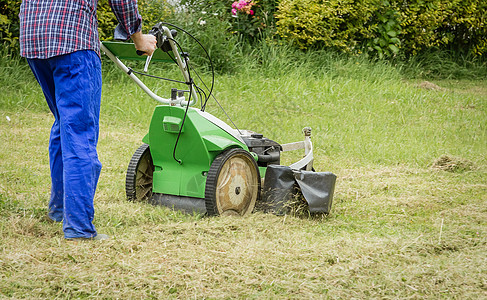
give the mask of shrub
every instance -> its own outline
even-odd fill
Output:
[[[459,53],[481,55],[487,51],[487,0],[471,0],[467,1],[455,0],[446,1],[442,0],[365,0],[361,1],[347,0],[283,0],[279,3],[276,15],[277,21],[276,25],[279,35],[293,42],[300,48],[333,48],[348,52],[357,52],[363,48],[376,53],[380,56],[391,56],[397,54],[401,51],[404,55],[414,55],[432,48],[443,50],[453,50]]]
[[[118,23],[114,14],[112,12],[108,0],[99,0],[97,8],[98,28],[99,36],[100,40],[109,40],[113,39],[113,34],[114,30]]]
[[[369,21],[371,31],[369,35],[365,37],[365,43],[367,46],[368,53],[376,53],[381,58],[386,57],[390,57],[399,53],[401,44],[399,37],[402,31],[402,28],[400,22],[400,14],[395,10],[391,6],[389,1],[382,1],[381,6],[375,10],[372,17]]]
[[[257,9],[256,1],[239,0],[233,2],[231,8],[232,16],[234,19],[232,23],[233,25],[234,32],[240,34],[247,39],[252,40],[259,36],[259,32],[263,29],[264,24],[259,21],[260,17],[255,14],[255,10]]]
[[[167,0],[138,0],[138,8],[143,20],[143,32],[147,33],[154,24],[169,18],[173,13],[173,7],[167,3]],[[99,0],[97,9],[98,23],[98,28],[100,40],[108,40],[112,39],[114,30],[118,23],[115,16],[111,10],[108,0]]]
[[[363,1],[356,3],[352,0],[343,1],[339,0],[331,0],[326,2],[319,0],[283,0],[279,3],[276,15],[277,20],[276,24],[278,33],[283,37],[290,40],[302,49],[313,47],[320,47],[333,48],[348,51],[355,49],[359,44],[361,38],[371,36],[372,29],[368,26],[364,26],[374,14],[374,5],[369,1]]]
[[[174,5],[169,4],[167,0],[138,0],[138,5],[139,11],[142,16],[143,20],[143,31],[147,32],[157,23],[171,18],[174,13]]]
[[[7,49],[11,53],[19,53],[19,45],[18,41],[19,33],[19,23],[18,16],[20,8],[21,0],[3,0],[0,5],[0,47]]]
[[[238,60],[237,58],[240,54],[240,44],[239,36],[232,33],[231,1],[216,0],[200,1],[191,0],[189,1],[182,1],[176,12],[168,21],[184,29],[198,39],[208,52],[211,58],[216,71],[227,72],[233,71]],[[181,33],[177,38],[183,47],[185,51],[190,53],[190,58],[193,63],[205,66],[209,65],[206,55],[199,45],[185,34]]]
[[[487,51],[487,1],[483,0],[471,0],[467,1],[457,0],[443,1],[445,0],[432,0],[428,1],[418,0],[410,0],[406,1],[395,1],[396,10],[400,12],[401,16],[403,31],[401,37],[406,51],[410,54],[415,54],[431,48],[444,49],[450,49],[459,53],[481,55]]]
[[[233,2],[231,6],[232,18],[231,22],[232,26],[232,30],[234,34],[238,34],[244,40],[253,44],[259,39],[271,37],[275,34],[274,25],[274,14],[276,10],[277,1],[273,0],[238,0]]]

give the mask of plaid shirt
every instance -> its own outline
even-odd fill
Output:
[[[97,0],[23,0],[19,12],[20,24],[20,52],[23,57],[44,59],[74,52],[80,50],[93,50],[100,55],[100,49],[97,25]],[[141,30],[141,17],[138,12],[136,0],[109,0],[110,5],[119,23],[116,29],[116,34],[118,38],[128,39],[132,34]]]

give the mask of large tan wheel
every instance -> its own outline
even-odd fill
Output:
[[[138,148],[132,157],[127,170],[126,181],[126,193],[128,201],[141,202],[147,202],[151,201],[152,197],[153,175],[154,168],[149,146],[150,145],[144,144]]]
[[[260,176],[257,164],[255,160],[248,151],[236,148],[228,150],[217,156],[213,162],[208,173],[207,178],[205,192],[205,202],[208,215],[231,215],[244,216],[250,214],[253,210],[257,201],[260,196]]]

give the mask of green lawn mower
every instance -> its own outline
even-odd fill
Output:
[[[209,87],[203,82],[204,90],[194,82],[192,75],[197,74],[189,61],[189,55],[183,51],[174,37],[181,31],[193,37],[182,29],[168,23],[159,23],[149,32],[156,36],[158,48],[151,57],[144,58],[136,54],[133,44],[118,42],[101,42],[101,49],[112,61],[152,98],[162,104],[155,107],[148,133],[142,139],[143,144],[134,153],[129,164],[126,177],[126,194],[129,201],[144,201],[169,207],[191,213],[195,212],[210,215],[235,215],[244,216],[251,213],[262,198],[262,180],[270,166],[279,166],[281,152],[304,149],[304,157],[299,161],[286,168],[294,172],[304,170],[313,171],[313,147],[310,139],[311,129],[305,128],[303,141],[282,145],[253,131],[235,129],[204,110],[210,97],[216,100],[212,93],[213,86]],[[182,73],[182,81],[170,80],[187,86],[184,90],[172,88],[170,98],[166,99],[157,95],[144,84],[136,75],[147,75],[147,68],[150,61],[168,61],[176,64]],[[139,72],[127,67],[122,61],[126,59],[147,60],[143,72]],[[201,108],[194,107],[201,102]],[[167,27],[174,26],[178,31]]]

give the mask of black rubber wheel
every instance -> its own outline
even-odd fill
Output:
[[[257,201],[260,199],[260,192],[261,182],[260,175],[256,161],[249,152],[239,148],[235,148],[226,151],[217,156],[213,162],[208,172],[205,190],[205,204],[208,215],[233,215],[244,216],[252,213]]]
[[[131,159],[127,170],[126,181],[126,196],[129,201],[140,202],[149,202],[152,198],[152,193],[153,175],[154,167],[148,144],[144,144],[136,150]]]

